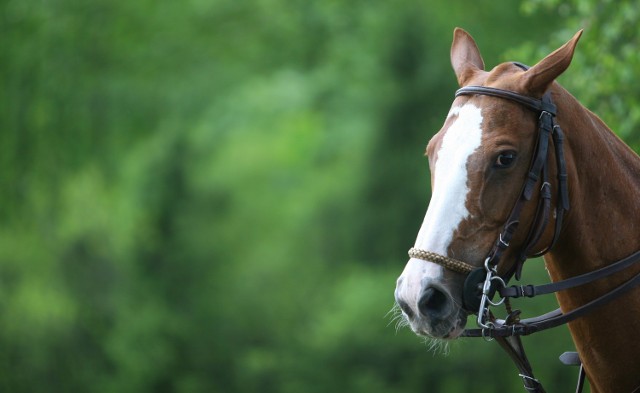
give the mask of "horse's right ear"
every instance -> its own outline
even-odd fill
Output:
[[[546,91],[554,80],[568,68],[570,64],[577,44],[584,30],[580,30],[566,43],[561,47],[557,49],[528,70],[523,74],[523,83],[525,91],[530,95],[537,98],[542,96]]]
[[[484,62],[481,56],[478,48],[474,40],[467,32],[460,28],[455,28],[454,33],[453,41],[451,49],[451,62],[459,84],[461,88],[479,71],[484,71]]]

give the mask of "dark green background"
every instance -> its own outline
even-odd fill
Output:
[[[445,118],[456,86],[448,60],[453,27],[462,26],[474,35],[489,67],[509,59],[533,64],[582,27],[586,29],[572,66],[561,81],[583,102],[598,113],[636,150],[640,147],[640,94],[637,26],[640,11],[632,1],[429,1],[189,0],[180,2],[93,0],[5,0],[0,3],[0,387],[1,392],[512,392],[523,391],[515,368],[495,344],[465,339],[435,351],[405,328],[396,332],[390,314],[395,280],[403,268],[429,201],[429,176],[423,148]],[[576,369],[561,366],[556,356],[572,347],[565,327],[524,339],[537,374],[551,391],[571,391]],[[547,280],[541,261],[530,261],[525,277],[538,283]],[[556,307],[554,298],[523,305],[527,315]]]

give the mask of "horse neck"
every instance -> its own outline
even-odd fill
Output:
[[[565,134],[565,153],[569,178],[569,189],[571,208],[567,215],[558,244],[550,255],[551,259],[570,260],[557,266],[560,279],[593,270],[618,260],[640,249],[640,205],[637,201],[640,197],[640,157],[635,153],[611,131],[602,120],[584,107],[567,92],[558,86],[558,91],[554,99],[558,106],[559,122]]]
[[[545,263],[553,282],[585,273],[610,264],[640,250],[640,158],[627,146],[594,114],[585,108],[567,92],[557,86],[553,97],[558,107],[558,121],[565,133],[565,153],[569,178],[569,188],[571,208],[567,214],[558,242],[552,251],[545,256]],[[595,391],[609,390],[603,386],[617,380],[626,389],[630,391],[640,382],[636,376],[634,381],[623,373],[636,375],[623,367],[624,353],[634,353],[626,360],[629,367],[639,367],[637,357],[640,352],[640,343],[630,343],[626,333],[640,330],[640,312],[631,310],[640,310],[640,291],[634,290],[568,325]],[[586,303],[618,286],[640,271],[640,266],[635,266],[605,279],[557,294],[559,304],[565,312]]]

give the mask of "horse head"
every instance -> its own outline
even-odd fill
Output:
[[[456,97],[441,129],[429,142],[426,151],[431,171],[432,196],[414,248],[462,262],[473,267],[482,267],[495,245],[519,198],[537,149],[539,114],[514,101],[488,95],[463,94]],[[455,270],[422,258],[411,257],[397,282],[395,297],[404,317],[416,334],[437,338],[454,339],[464,330],[468,314],[477,311],[466,306],[463,297],[468,272]],[[554,80],[568,68],[581,32],[564,45],[530,68],[512,63],[503,63],[488,71],[484,70],[484,62],[472,37],[462,29],[455,29],[451,52],[451,62],[460,87],[477,86],[515,93],[520,96],[539,99],[549,91],[553,94]],[[514,271],[519,252],[528,240],[526,230],[515,231],[495,270],[501,275]],[[536,203],[523,205],[517,220],[520,228],[532,226],[536,216]],[[541,232],[529,251],[533,254],[551,243],[554,237],[553,225],[549,225]],[[555,168],[549,168],[551,179],[555,179]],[[538,190],[544,182],[540,179],[536,183]],[[559,201],[554,197],[551,201],[556,205]]]

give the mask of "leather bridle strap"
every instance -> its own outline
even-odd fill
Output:
[[[565,324],[582,316],[618,297],[639,285],[640,285],[640,272],[633,277],[621,285],[599,297],[577,308],[566,313],[562,313],[560,308],[546,314],[536,317],[522,320],[514,324],[508,324],[503,321],[498,320],[494,322],[494,327],[488,332],[483,329],[466,329],[461,336],[468,337],[498,337],[523,336],[549,329]],[[640,251],[623,260],[626,262],[635,263],[640,262]]]
[[[482,337],[486,339],[494,338],[511,358],[519,370],[525,387],[530,392],[543,393],[545,391],[542,385],[533,375],[532,369],[521,342],[521,337],[565,324],[582,316],[622,295],[640,284],[640,272],[628,281],[592,301],[566,313],[562,313],[559,308],[551,312],[537,317],[525,319],[515,322],[506,320],[494,320],[490,330],[480,329],[465,329],[461,337]],[[558,283],[557,290],[572,288],[612,274],[640,261],[640,251],[615,264],[599,270]],[[584,378],[583,370],[581,367],[578,379],[578,386],[576,392],[581,392]],[[543,288],[537,293],[534,288],[544,287],[549,289],[553,284],[536,287],[529,286],[521,288],[533,287],[535,294],[550,293],[554,292]]]
[[[463,95],[485,95],[509,100],[521,104],[539,115],[537,144],[523,188],[496,242],[487,259],[486,268],[496,267],[516,232],[520,221],[520,215],[525,204],[532,199],[534,187],[541,181],[540,196],[533,221],[525,242],[512,268],[502,276],[506,283],[514,273],[519,280],[524,262],[542,237],[550,220],[551,186],[548,180],[548,159],[549,141],[553,137],[558,179],[558,199],[556,203],[555,226],[551,243],[545,249],[533,255],[542,255],[552,248],[558,239],[562,226],[564,212],[569,209],[566,167],[563,151],[563,134],[559,126],[555,124],[556,107],[552,101],[550,93],[546,93],[540,100],[501,89],[479,86],[467,86],[456,91],[456,97]],[[467,337],[480,336],[486,339],[488,330],[489,337],[498,338],[496,340],[512,359],[518,368],[526,390],[531,392],[544,393],[544,389],[540,382],[534,377],[532,369],[521,342],[520,334],[493,334],[497,332],[507,332],[509,327],[514,327],[519,322],[517,313],[514,313],[501,325],[495,320],[491,329],[466,329],[462,335]],[[513,63],[526,71],[528,67],[519,63]]]
[[[564,135],[559,125],[555,124],[554,118],[557,110],[548,93],[540,100],[504,90],[480,86],[468,86],[457,91],[455,96],[466,95],[485,95],[509,100],[523,105],[539,114],[538,127],[539,132],[537,145],[520,197],[514,206],[489,256],[491,265],[495,266],[500,260],[501,255],[507,248],[518,227],[520,214],[525,204],[532,198],[535,185],[541,182],[540,197],[534,221],[513,269],[502,276],[507,281],[513,273],[519,279],[523,262],[529,256],[538,256],[547,252],[557,241],[562,228],[564,214],[570,207],[568,193],[566,164],[563,151]],[[488,332],[493,336],[515,336],[528,334],[560,325],[587,313],[593,308],[605,303],[640,283],[640,275],[612,291],[593,301],[565,314],[558,311],[541,317],[521,321],[515,324],[496,325]],[[498,289],[501,297],[530,297],[540,294],[551,293],[579,286],[605,277],[620,271],[640,260],[640,252],[623,260],[596,271],[555,283],[538,286],[516,286]],[[558,188],[554,234],[550,245],[540,252],[531,254],[531,250],[542,236],[550,217],[550,187],[547,179],[548,143],[551,138],[554,142],[557,171],[557,182]],[[478,329],[465,330],[464,336],[486,336],[488,330]],[[518,65],[523,69],[527,67]]]
[[[534,155],[535,159],[528,177],[522,196],[525,201],[530,200],[533,188],[538,182],[538,176],[541,183],[537,208],[535,213],[533,222],[523,246],[518,256],[515,266],[515,271],[516,279],[520,279],[522,266],[524,262],[529,256],[543,235],[550,220],[551,200],[551,187],[548,177],[548,170],[547,163],[550,135],[553,129],[553,119],[543,119],[543,117],[550,117],[552,116],[544,111],[540,116],[539,135],[538,148]],[[545,250],[551,249],[552,245],[551,243]]]
[[[564,213],[570,209],[570,204],[568,194],[568,187],[567,180],[568,178],[564,156],[563,144],[564,140],[564,135],[562,130],[559,125],[555,124],[552,134],[555,150],[557,169],[558,190],[557,203],[560,206],[556,208],[555,226],[554,235],[550,244],[544,249],[536,253],[532,253],[529,257],[538,257],[543,255],[549,251],[555,244],[559,237],[563,223]],[[525,258],[529,251],[527,251],[522,253]]]
[[[489,265],[497,266],[503,253],[509,246],[511,240],[515,234],[520,222],[520,216],[525,204],[530,201],[537,184],[543,182],[540,191],[541,195],[535,217],[525,243],[512,267],[503,277],[506,282],[514,273],[519,280],[521,273],[522,265],[542,236],[550,219],[550,209],[551,199],[550,184],[547,180],[547,170],[549,146],[549,141],[553,138],[561,143],[555,145],[556,159],[558,171],[558,197],[559,201],[556,205],[556,223],[552,242],[541,253],[548,251],[555,243],[559,236],[564,210],[568,210],[568,191],[566,185],[566,166],[562,149],[563,136],[560,127],[555,124],[556,107],[552,101],[550,93],[546,93],[540,100],[509,91],[495,88],[480,86],[466,86],[456,91],[455,97],[463,95],[485,95],[509,100],[521,104],[535,112],[539,115],[537,144],[533,156],[520,196],[514,205],[504,226],[489,255]],[[523,65],[515,64],[524,69]],[[556,138],[555,132],[559,133]]]
[[[456,97],[463,94],[468,95],[474,94],[492,96],[500,98],[505,98],[523,105],[537,112],[547,112],[555,116],[556,112],[556,106],[551,102],[544,102],[541,100],[526,96],[506,90],[496,88],[481,86],[466,86],[456,91]]]
[[[524,347],[519,337],[495,337],[496,341],[509,356],[512,360],[520,372],[519,375],[523,380],[524,387],[528,392],[541,393],[545,393],[545,390],[539,380],[534,377],[531,365],[526,355]]]
[[[539,295],[554,293],[560,291],[577,287],[609,276],[621,271],[634,264],[640,262],[640,251],[639,251],[619,261],[600,269],[567,279],[560,281],[537,286],[531,285],[525,285],[513,286],[497,289],[501,297],[517,298],[522,297],[533,297]]]

